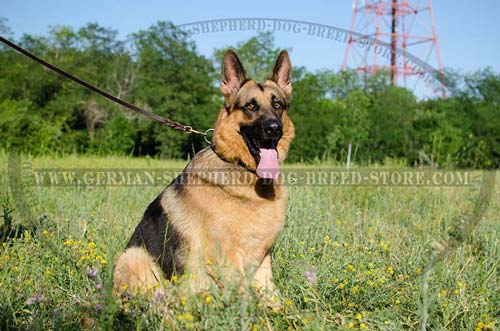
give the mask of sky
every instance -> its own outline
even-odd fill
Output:
[[[13,30],[16,39],[23,34],[43,35],[47,33],[49,26],[68,25],[77,28],[89,22],[96,22],[103,26],[117,30],[122,38],[141,29],[145,29],[156,22],[162,20],[171,21],[177,25],[212,19],[239,18],[276,18],[312,22],[345,29],[350,29],[352,14],[352,0],[271,1],[267,0],[234,1],[155,0],[151,1],[115,0],[87,0],[83,1],[45,0],[0,0],[0,17],[6,18],[8,26]],[[467,73],[490,65],[495,71],[500,71],[500,30],[497,25],[500,12],[500,0],[434,0],[433,4],[437,33],[443,66],[452,68]],[[282,30],[275,33],[276,45],[291,49],[291,58],[294,65],[304,66],[310,70],[341,68],[347,43],[313,36],[309,31],[310,27],[304,27],[304,33],[287,32]],[[200,33],[192,37],[197,44],[199,52],[208,56],[212,55],[214,49],[233,45],[237,42],[255,35],[255,31],[242,31],[237,27],[237,31]],[[415,50],[415,55],[436,68],[438,62],[433,52],[429,58]]]

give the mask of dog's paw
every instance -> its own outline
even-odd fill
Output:
[[[270,290],[266,288],[262,287],[258,287],[254,289],[257,291],[255,292],[259,295],[260,302],[263,306],[270,309],[274,311],[280,311],[283,307],[281,301],[281,297],[280,293],[276,290]]]

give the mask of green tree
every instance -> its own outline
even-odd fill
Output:
[[[133,40],[134,46],[137,51],[138,70],[137,75],[136,101],[159,114],[193,126],[198,129],[207,129],[213,126],[218,110],[215,86],[213,84],[213,74],[214,70],[209,60],[197,54],[195,44],[187,38],[187,34],[170,23],[160,22],[146,30],[133,34]],[[142,148],[141,153],[150,154],[160,153],[164,157],[184,158],[193,151],[205,146],[202,137],[180,133],[148,120],[147,122],[141,120],[139,131]]]
[[[500,76],[489,67],[470,74],[446,69],[445,78],[449,92],[448,99],[417,100],[413,92],[390,85],[390,74],[381,71],[375,76],[361,75],[353,71],[334,72],[329,70],[310,72],[302,67],[293,66],[293,92],[290,114],[296,125],[296,135],[288,160],[309,162],[330,158],[344,162],[347,147],[352,143],[355,161],[363,163],[393,158],[405,159],[408,163],[431,162],[440,166],[477,167],[498,167],[500,162]],[[128,101],[198,129],[211,128],[221,105],[218,85],[221,56],[225,49],[216,50],[211,60],[199,55],[193,41],[171,23],[160,22],[147,29],[131,35],[131,44],[118,40],[116,31],[91,23],[77,29],[67,26],[53,26],[45,36],[23,35],[17,42],[34,53],[72,73]],[[179,133],[124,109],[72,82],[44,69],[39,65],[6,47],[0,46],[0,147],[35,153],[113,153],[183,158],[205,146],[202,137]],[[234,46],[250,74],[257,80],[265,80],[279,50],[271,33],[261,33]],[[13,38],[5,19],[0,19],[0,34]]]
[[[34,150],[38,153],[50,153],[56,146],[57,138],[61,133],[58,127],[37,114],[33,110],[33,104],[27,100],[21,100],[19,101],[7,99],[0,102],[0,146],[7,149],[25,152],[29,152]]]
[[[351,145],[355,155],[364,159],[368,158],[368,142],[370,126],[369,117],[369,109],[370,101],[368,96],[362,90],[350,90],[343,99],[337,101],[337,105],[335,115],[335,122],[333,126],[333,130],[328,136],[328,143],[333,153],[337,154],[337,159],[345,160],[344,154],[349,145]]]
[[[293,82],[293,93],[290,110],[290,115],[296,125],[296,137],[292,145],[289,155],[290,160],[294,162],[299,161],[311,161],[317,159],[322,159],[328,157],[331,152],[328,139],[330,133],[334,130],[334,126],[336,122],[335,113],[336,103],[331,97],[331,86],[326,85],[324,81],[332,81],[327,79],[331,72],[324,72],[320,74],[305,73],[303,77]]]
[[[409,91],[403,88],[393,86],[389,86],[379,91],[375,91],[370,94],[371,104],[369,111],[369,116],[371,124],[370,137],[370,146],[369,157],[373,160],[382,160],[385,158],[403,158],[409,160],[416,152],[414,141],[414,129],[412,123],[414,117],[417,109],[417,101],[415,96]]]
[[[276,46],[274,37],[271,32],[260,32],[255,36],[243,42],[239,42],[236,46],[231,47],[238,55],[250,77],[256,81],[265,81],[279,53],[282,49]],[[217,73],[221,73],[221,65],[223,56],[228,46],[214,51],[214,63]]]

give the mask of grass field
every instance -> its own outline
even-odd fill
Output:
[[[500,197],[498,180],[489,207],[469,236],[456,235],[464,224],[469,224],[469,214],[478,191],[478,187],[376,187],[372,186],[312,187],[291,187],[286,225],[273,250],[274,278],[281,295],[282,309],[276,312],[261,306],[251,292],[241,296],[234,288],[212,289],[210,295],[191,297],[176,296],[175,284],[162,292],[152,288],[152,299],[133,298],[121,308],[111,294],[111,277],[114,259],[124,247],[148,203],[160,193],[162,186],[128,186],[110,187],[96,186],[36,187],[27,185],[21,193],[8,187],[6,178],[7,156],[1,153],[3,226],[10,220],[23,226],[22,235],[5,241],[0,248],[0,329],[53,330],[207,330],[420,330],[425,322],[426,330],[498,330],[500,321]],[[181,168],[185,163],[146,159],[117,158],[64,157],[59,159],[45,158],[30,159],[23,169],[30,165],[34,168]]]

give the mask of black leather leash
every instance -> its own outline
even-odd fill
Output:
[[[91,84],[67,72],[56,66],[49,63],[18,45],[0,36],[0,41],[8,46],[45,67],[78,84],[83,86],[120,105],[145,116],[151,119],[159,122],[169,127],[179,131],[198,134],[203,136],[206,142],[211,143],[208,139],[208,133],[214,129],[209,129],[204,132],[193,129],[191,126],[182,124],[178,122],[153,113],[125,101]]]

